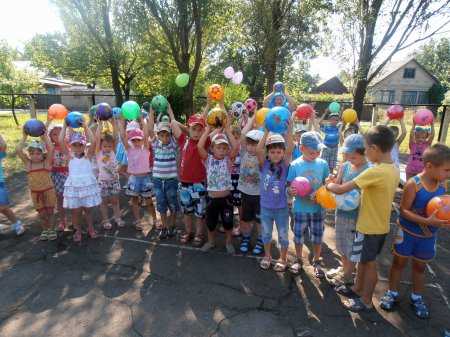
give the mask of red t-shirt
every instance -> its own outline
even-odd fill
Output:
[[[179,180],[184,183],[198,183],[206,181],[206,168],[203,161],[200,156],[198,150],[197,146],[198,142],[193,140],[188,137],[184,133],[177,139],[180,151],[180,161]],[[210,139],[208,137],[205,147],[208,148],[210,143]]]

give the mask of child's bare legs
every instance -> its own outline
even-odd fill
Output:
[[[7,217],[8,220],[13,224],[15,224],[18,220],[11,208],[7,206],[0,206],[0,212]]]
[[[51,221],[49,213],[44,210],[43,210],[38,211],[38,212],[41,223],[42,230],[50,230],[51,228]]]
[[[321,252],[321,244],[313,244],[313,262],[318,262],[320,260]]]
[[[59,219],[59,224],[58,226],[60,230],[64,230],[64,229],[66,225],[66,217],[65,210],[63,207],[63,195],[61,194],[57,194],[57,211]]]
[[[195,235],[196,237],[200,237],[203,236],[205,224],[205,219],[197,217],[196,218],[196,223],[195,221],[196,226]]]
[[[86,221],[88,228],[88,233],[91,238],[95,238],[97,234],[96,233],[93,223],[92,208],[93,207],[85,207],[87,208],[83,208],[83,210],[85,214]]]
[[[364,265],[364,282],[362,285],[362,292],[360,293],[362,301],[367,305],[365,306],[372,307],[372,298],[374,291],[376,285],[378,280],[377,269],[377,265],[376,261],[372,261],[368,262],[360,263]]]
[[[351,280],[352,280],[352,275],[355,268],[355,264],[349,260],[346,256],[342,256],[341,259],[342,264],[343,268],[343,273],[344,281],[347,282]]]
[[[295,244],[295,246],[296,256],[299,261],[303,261],[303,244]]]
[[[270,242],[266,244],[264,244],[264,258],[267,259],[271,259],[271,242]]]
[[[185,232],[187,235],[191,235],[193,231],[192,225],[193,225],[192,215],[190,214],[184,214],[183,219],[185,227]]]
[[[104,225],[109,222],[109,216],[108,207],[110,198],[103,198],[101,203],[100,208],[102,219],[102,221],[103,225]]]
[[[288,249],[287,247],[285,248],[281,247],[280,252],[280,258],[283,264],[287,264],[287,253]]]
[[[146,200],[148,208],[149,215],[151,216],[152,220],[152,224],[154,227],[157,223],[157,219],[156,212],[153,202],[152,198],[150,197],[151,198],[146,198]]]
[[[213,231],[208,230],[208,232],[207,230],[208,241],[211,245],[215,245],[215,236],[216,232],[215,230]],[[230,231],[226,231],[230,233],[229,234],[231,237],[231,233]]]
[[[177,213],[174,211],[172,211],[171,210],[170,215],[168,218],[168,228],[174,228],[176,224],[176,217]]]
[[[172,218],[171,214],[168,218],[167,213],[168,212],[163,212],[161,213],[160,213],[162,228],[163,229],[167,229],[169,226],[169,222],[170,222]]]
[[[82,237],[80,221],[81,208],[71,209],[71,211],[72,225],[75,230],[74,236],[73,238],[75,242],[80,242]]]
[[[232,245],[232,237],[233,239],[232,232],[234,231],[230,230],[225,230],[225,244],[228,245]]]
[[[133,196],[132,198],[131,196],[132,211],[134,218],[136,222],[139,222],[141,218],[140,216],[140,212],[139,199],[137,196]]]
[[[239,227],[240,225],[240,230],[243,236],[250,236],[251,234],[252,227],[252,223],[251,222],[247,222],[242,220],[240,220]]]
[[[366,265],[362,263],[358,263],[357,266],[357,272],[356,276],[355,283],[352,289],[355,293],[361,296],[363,289],[364,282],[365,270]]]
[[[399,286],[402,273],[409,259],[405,257],[401,257],[397,255],[394,255],[393,261],[390,269],[389,280],[389,290],[398,291]]]
[[[414,259],[412,261],[412,271],[413,289],[412,289],[414,294],[423,294],[424,292],[424,286],[425,272],[426,264],[425,262]]]

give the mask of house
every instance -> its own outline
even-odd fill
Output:
[[[439,83],[438,79],[421,65],[416,59],[413,58],[406,61],[396,62],[391,62],[385,66],[381,72],[375,78],[370,84],[368,88],[368,93],[370,98],[373,102],[390,104],[393,103],[398,103],[406,105],[411,104],[430,104],[428,92],[432,85]]]
[[[311,89],[311,93],[324,93],[339,94],[343,94],[348,93],[348,90],[338,77],[335,76],[316,87]]]

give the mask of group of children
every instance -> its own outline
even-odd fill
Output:
[[[156,123],[154,112],[150,109],[148,116],[137,121],[112,120],[112,134],[106,122],[99,121],[89,126],[84,122],[81,131],[48,123],[48,133],[38,141],[30,141],[25,150],[26,134],[17,147],[17,153],[24,163],[33,202],[42,222],[41,240],[54,240],[57,236],[54,225],[54,209],[58,210],[59,221],[56,229],[63,230],[67,226],[65,210],[71,210],[71,222],[75,231],[73,238],[76,243],[82,241],[81,216],[85,216],[89,238],[97,237],[92,211],[94,207],[100,206],[103,229],[109,230],[113,227],[109,214],[110,204],[113,212],[113,221],[117,227],[125,226],[119,204],[120,174],[127,176],[125,194],[129,195],[135,228],[141,231],[144,226],[140,208],[144,199],[160,240],[176,235],[175,225],[177,214],[183,213],[184,231],[178,237],[183,244],[191,242],[205,252],[216,247],[216,234],[220,223],[224,230],[226,251],[234,255],[233,234],[236,230],[235,209],[239,209],[240,253],[263,254],[259,266],[264,270],[287,271],[300,274],[303,264],[303,244],[307,235],[312,245],[314,276],[333,280],[336,292],[349,298],[343,303],[349,310],[360,311],[372,308],[372,297],[377,281],[376,260],[382,249],[390,229],[392,202],[399,183],[398,148],[407,130],[401,120],[401,135],[397,128],[379,124],[361,135],[358,124],[341,125],[339,114],[326,114],[320,119],[312,117],[309,123],[297,122],[290,118],[285,134],[273,133],[256,125],[255,115],[247,116],[244,128],[233,126],[231,114],[215,127],[206,123],[208,113],[212,107],[209,99],[203,113],[190,116],[186,126],[177,121],[169,104],[168,118]],[[434,196],[445,194],[442,184],[450,175],[450,149],[442,144],[431,145],[434,131],[414,126],[410,140],[411,153],[407,171],[411,179],[406,183],[400,207],[399,228],[393,248],[394,260],[390,271],[389,289],[381,300],[381,307],[389,311],[399,299],[398,289],[401,273],[409,258],[413,257],[413,291],[411,299],[417,317],[428,317],[428,310],[422,298],[425,264],[434,257],[437,228],[450,226],[449,222],[425,214],[426,203]],[[360,207],[351,211],[338,209],[335,213],[336,248],[343,266],[325,272],[322,268],[321,251],[324,234],[324,210],[315,200],[315,193],[321,186],[338,195],[357,189],[361,193]],[[10,209],[2,171],[0,171],[0,209],[12,222],[17,234],[23,234],[23,226]],[[308,178],[313,193],[301,198],[291,184],[297,177]],[[277,229],[280,258],[272,262],[272,236],[274,223]],[[288,262],[290,222],[294,240],[296,260]],[[0,160],[5,156],[5,142],[0,140]],[[154,196],[161,221],[157,219],[153,201]],[[252,232],[256,232],[256,239],[252,245]],[[226,110],[222,100],[218,107]],[[343,158],[339,165],[338,157],[340,152]],[[204,226],[208,233],[205,241]]]

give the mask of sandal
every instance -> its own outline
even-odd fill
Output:
[[[411,305],[413,308],[414,312],[417,317],[421,319],[425,319],[429,318],[429,311],[426,305],[423,300],[422,296],[420,296],[420,297],[416,299],[410,298],[411,300]]]
[[[274,268],[273,266],[274,271],[279,272],[285,272],[287,268],[287,264],[282,262],[277,262],[274,266]]]
[[[373,308],[373,306],[368,306],[364,303],[360,297],[356,297],[358,298],[353,298],[346,300],[348,301],[343,302],[343,306],[348,310],[349,310],[353,312],[358,312],[371,311]]]
[[[314,272],[315,277],[319,279],[323,279],[325,276],[325,274],[321,266],[319,261],[315,261],[317,262],[313,262]]]
[[[241,241],[239,249],[241,253],[245,254],[248,253],[250,246],[250,236],[243,236]]]
[[[80,243],[82,239],[82,234],[81,230],[77,229],[73,236],[73,241],[77,243]]]
[[[349,287],[345,284],[341,284],[339,285],[338,285],[334,288],[335,292],[343,296],[350,298],[357,298],[360,296],[356,293]]]
[[[91,239],[96,239],[98,236],[97,232],[95,231],[94,227],[89,227],[88,230],[88,234]]]
[[[48,239],[48,230],[43,230],[40,235],[39,240],[43,241],[47,241]]]
[[[292,274],[297,275],[299,274],[303,267],[303,264],[301,260],[298,260],[298,261],[294,263],[289,266],[289,270]]]
[[[104,220],[102,223],[103,228],[106,230],[110,230],[112,229],[112,225],[108,220]]]
[[[136,230],[141,231],[143,230],[143,226],[141,220],[135,220],[137,221],[133,221],[135,222],[133,223]]]
[[[204,241],[204,236],[202,235],[196,235],[194,238],[192,243],[194,247],[198,247],[202,246],[202,245]]]
[[[398,292],[394,292],[390,290],[387,290],[384,295],[380,300],[380,308],[387,311],[391,311],[394,307],[398,300],[399,295]]]
[[[155,229],[157,230],[161,230],[163,229],[162,222],[157,220],[157,221],[152,222],[155,224]]]
[[[55,230],[51,229],[52,230],[48,230],[47,233],[48,240],[52,241],[57,239],[57,234]]]
[[[260,262],[259,266],[260,266],[261,269],[265,270],[269,270],[271,266],[271,258],[267,257],[264,257]]]
[[[181,243],[186,244],[192,240],[194,236],[194,234],[192,233],[183,233],[180,237],[180,241]]]
[[[123,227],[125,226],[125,222],[120,218],[116,218],[115,221],[118,227]]]
[[[264,253],[264,245],[261,239],[259,238],[258,238],[254,248],[252,252],[253,255],[259,255],[263,253]]]

